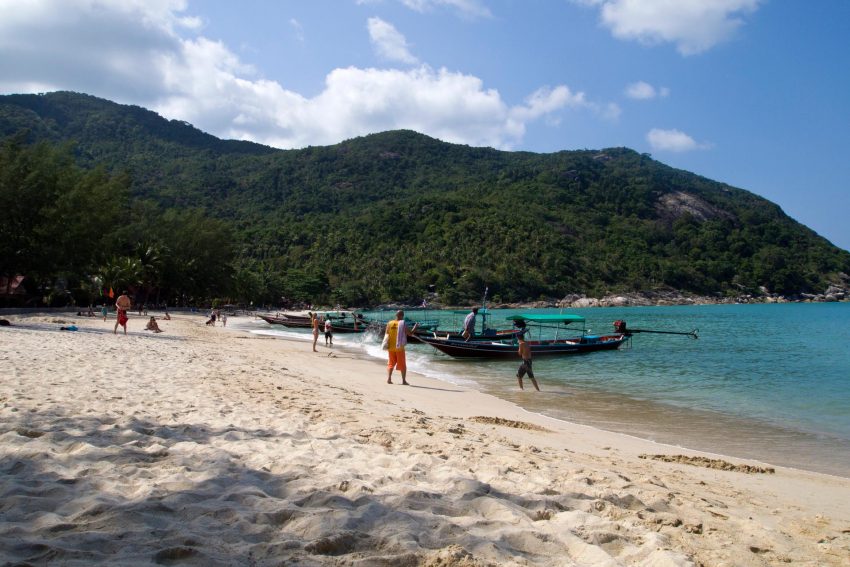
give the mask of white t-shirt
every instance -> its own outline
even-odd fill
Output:
[[[464,321],[464,330],[469,330],[470,333],[474,332],[475,320],[476,315],[474,312],[470,312],[466,317]]]
[[[404,320],[399,320],[397,328],[396,347],[397,349],[403,347],[408,343],[407,339],[406,324]]]

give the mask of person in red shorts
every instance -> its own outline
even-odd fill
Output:
[[[413,334],[418,326],[417,322],[412,329],[409,329],[404,319],[404,310],[399,310],[396,314],[396,320],[388,322],[385,331],[388,337],[388,374],[387,383],[392,384],[392,378],[393,370],[397,369],[401,374],[403,385],[409,385],[406,379],[406,361],[405,346],[407,343],[407,336]]]
[[[123,327],[125,336],[127,333],[128,311],[131,307],[132,303],[125,290],[116,300],[116,306],[117,312],[116,323],[114,327],[114,334],[117,334],[117,329],[120,324]]]

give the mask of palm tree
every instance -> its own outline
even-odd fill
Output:
[[[136,246],[135,255],[139,260],[140,274],[139,274],[144,291],[144,301],[146,302],[155,287],[157,290],[157,304],[159,301],[159,290],[163,269],[165,255],[168,251],[159,244],[141,242]]]
[[[101,267],[97,275],[103,283],[104,288],[108,287],[117,290],[127,288],[132,288],[138,286],[142,283],[142,269],[140,261],[130,257],[123,257],[113,256]]]

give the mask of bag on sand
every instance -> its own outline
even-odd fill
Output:
[[[388,350],[389,346],[389,334],[385,332],[381,345],[382,350]]]

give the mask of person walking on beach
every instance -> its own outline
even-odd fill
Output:
[[[469,341],[475,332],[475,322],[478,311],[478,307],[473,307],[471,312],[464,319],[462,335],[466,341]]]
[[[517,374],[518,383],[521,390],[523,389],[523,376],[527,374],[537,391],[540,391],[539,387],[534,375],[532,368],[532,355],[529,343],[527,341],[524,333],[518,338],[519,344],[518,353],[522,361],[518,369]]]
[[[396,314],[396,320],[388,321],[385,331],[388,342],[388,366],[387,383],[392,384],[392,375],[394,369],[398,369],[401,374],[402,380],[402,385],[409,385],[406,379],[406,359],[405,346],[407,343],[407,337],[415,332],[419,324],[418,322],[414,325],[412,329],[409,329],[404,319],[404,310],[399,310]]]
[[[312,333],[313,337],[313,352],[318,352],[316,348],[317,341],[319,336],[319,322],[317,314],[311,312],[307,312],[311,320]]]
[[[108,308],[106,304],[104,303],[101,308],[101,314],[103,318],[103,321],[106,322],[108,314]]]
[[[333,345],[333,335],[332,324],[330,318],[326,318],[324,325],[324,334],[326,345],[332,347]]]
[[[117,329],[120,324],[123,327],[125,336],[127,334],[128,310],[132,307],[132,303],[126,292],[128,291],[122,291],[122,294],[117,299],[115,304],[117,311],[116,323],[114,327],[114,334],[117,334]]]

